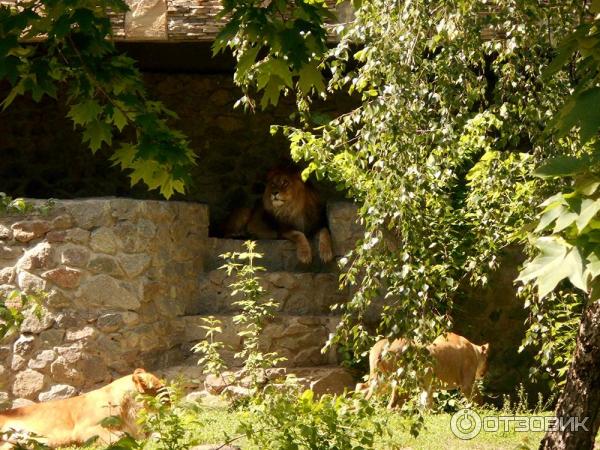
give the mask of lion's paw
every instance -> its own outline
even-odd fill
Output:
[[[333,254],[331,246],[327,244],[325,244],[321,242],[319,245],[319,252],[322,262],[326,264],[332,261],[333,257]]]
[[[310,264],[312,260],[312,256],[310,246],[308,245],[299,245],[297,249],[297,256],[300,262],[304,264]]]

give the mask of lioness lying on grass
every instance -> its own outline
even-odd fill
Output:
[[[488,367],[489,344],[477,345],[457,334],[450,332],[435,339],[433,343],[427,347],[434,361],[433,376],[429,374],[422,382],[424,394],[422,402],[429,407],[432,390],[438,386],[449,389],[460,388],[462,392],[468,399],[472,398],[475,380],[484,377]],[[367,399],[371,398],[377,390],[384,388],[388,384],[385,380],[390,374],[397,369],[400,362],[399,355],[404,352],[409,344],[407,340],[401,338],[395,340],[390,344],[386,338],[377,342],[372,348],[369,355],[370,371],[368,381],[357,385],[356,391],[367,391]],[[398,406],[397,386],[393,385],[387,408]]]
[[[155,376],[142,369],[136,369],[133,374],[120,378],[101,388],[75,397],[41,403],[5,411],[0,414],[0,450],[13,448],[13,440],[10,436],[12,430],[19,432],[32,433],[41,437],[39,441],[51,447],[65,446],[71,444],[80,444],[97,435],[103,443],[109,443],[112,432],[126,432],[136,438],[141,438],[141,433],[136,423],[137,413],[141,406],[135,397],[138,393],[156,396],[165,384]],[[117,429],[109,431],[101,426],[100,422],[107,416],[120,416],[122,426]],[[2,433],[8,433],[4,438]]]

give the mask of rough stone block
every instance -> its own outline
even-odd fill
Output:
[[[14,282],[15,280],[16,271],[15,271],[14,267],[6,267],[2,269],[0,269],[0,284],[9,284]]]
[[[38,398],[40,402],[45,402],[53,400],[65,399],[77,395],[77,390],[72,386],[64,384],[57,384],[59,385],[54,385],[47,391],[43,392],[39,394]]]
[[[133,293],[126,289],[113,278],[107,275],[100,275],[90,278],[81,286],[81,295],[83,299],[89,307],[99,307],[108,309],[125,310],[137,310],[141,305],[140,300]]]
[[[67,214],[63,214],[54,218],[51,223],[51,227],[56,230],[65,230],[71,228],[73,224],[73,220],[71,216]]]
[[[11,227],[14,237],[14,239],[20,242],[28,242],[34,239],[44,236],[50,229],[50,224],[48,221],[38,220],[33,220],[29,221],[22,221],[14,223]]]
[[[364,234],[364,228],[357,222],[358,217],[357,213],[358,209],[355,204],[348,202],[329,202],[327,205],[327,210],[328,224],[332,237],[334,254],[341,257],[354,248],[357,240],[362,238]]]
[[[61,258],[61,263],[69,266],[78,267],[82,268],[86,266],[89,260],[90,256],[90,252],[85,246],[69,246],[62,249]]]
[[[67,289],[72,289],[78,287],[80,283],[82,274],[81,271],[73,268],[63,266],[43,273],[42,276],[45,279],[62,288]]]
[[[24,292],[30,294],[34,294],[41,291],[45,291],[47,285],[45,281],[41,278],[35,275],[25,271],[20,271],[17,276],[17,283],[19,288]]]
[[[339,319],[335,317],[321,316],[295,316],[281,315],[276,317],[266,325],[260,339],[260,350],[271,352],[276,351],[288,360],[281,364],[286,367],[311,366],[336,363],[335,349],[323,355],[320,350],[325,344],[330,333],[333,332]],[[231,352],[240,351],[242,342],[237,333],[241,327],[233,323],[232,316],[216,316],[221,322],[222,333],[218,336]],[[189,316],[182,318],[185,328],[185,339],[191,343],[195,343],[205,338],[206,330],[201,327],[205,325],[201,316]],[[223,356],[231,363],[240,365],[240,361],[233,361],[229,352],[223,352]]]
[[[56,359],[56,353],[52,350],[44,350],[37,355],[34,359],[29,360],[28,367],[35,370],[42,371],[50,367],[51,363]]]
[[[32,311],[28,311],[24,320],[21,326],[21,332],[26,333],[38,334],[52,327],[54,323],[54,319],[50,313],[46,310],[42,310],[39,315],[39,316]]]
[[[59,345],[62,341],[65,334],[65,330],[57,329],[50,329],[44,331],[40,333],[39,338],[42,346],[47,347],[54,347]]]
[[[22,356],[32,351],[35,345],[35,337],[31,335],[22,334],[13,344],[13,350],[14,354],[17,354]]]
[[[29,406],[35,404],[35,402],[31,400],[22,398],[18,398],[14,400],[13,399],[11,408],[16,409],[16,408],[20,408],[25,406]]]
[[[77,227],[87,230],[89,230],[95,227],[102,227],[110,225],[112,221],[110,213],[108,200],[102,199],[89,199],[87,200],[82,200],[62,201],[61,203],[69,214],[73,217],[74,223]]]
[[[2,224],[0,224],[0,240],[10,240],[13,238],[13,234],[12,230],[8,227]]]
[[[76,244],[87,245],[90,239],[90,235],[91,235],[90,231],[80,228],[74,228],[67,231],[64,241],[71,242]]]
[[[129,255],[123,254],[119,256],[120,264],[124,271],[126,275],[130,278],[134,278],[138,276],[146,270],[150,265],[152,258],[147,254],[137,254]]]
[[[88,269],[93,272],[99,274],[104,274],[119,278],[123,277],[124,273],[119,264],[118,260],[111,256],[103,255],[99,255],[91,258],[88,264]]]
[[[26,251],[18,261],[16,265],[18,269],[26,270],[43,269],[49,269],[55,265],[54,256],[54,250],[50,244],[46,242],[40,242],[32,248]]]
[[[111,254],[111,255],[115,254],[118,248],[117,240],[113,231],[109,228],[104,227],[96,230],[91,233],[90,240],[90,245],[91,249],[97,252],[102,253]]]
[[[77,342],[82,341],[87,342],[92,340],[98,335],[98,331],[94,327],[90,326],[86,326],[82,328],[74,330],[66,330],[65,340],[69,342]]]
[[[45,376],[39,372],[29,369],[23,371],[16,374],[14,382],[12,386],[12,391],[15,396],[29,399],[34,398],[44,388]]]

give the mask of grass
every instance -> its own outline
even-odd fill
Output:
[[[464,450],[537,449],[544,432],[516,432],[514,424],[504,431],[504,422],[499,421],[500,430],[496,432],[482,431],[471,440],[461,440],[453,434],[450,426],[452,413],[428,414],[425,418],[425,426],[417,438],[412,437],[404,425],[399,414],[382,409],[379,414],[383,415],[389,426],[390,434],[383,437],[375,444],[378,450]],[[213,397],[211,402],[201,405],[196,405],[187,410],[186,416],[192,421],[186,419],[187,427],[191,432],[198,444],[220,444],[234,437],[232,444],[240,446],[244,450],[264,450],[251,446],[245,438],[238,435],[236,431],[242,413],[228,408],[224,402]],[[477,413],[482,417],[512,416],[512,414],[492,409],[478,409]],[[516,417],[533,417],[532,413],[520,413]],[[155,447],[151,444],[146,447],[150,450]],[[87,448],[92,450],[93,446]]]
[[[393,434],[382,439],[377,446],[381,450],[456,450],[460,449],[477,450],[488,450],[537,448],[544,432],[517,432],[512,425],[508,431],[488,432],[482,431],[474,438],[470,440],[461,440],[452,433],[450,426],[452,414],[431,414],[426,416],[425,428],[417,438],[412,437],[408,431],[404,429],[402,420],[399,415],[382,410],[381,414],[387,416]],[[198,421],[200,425],[197,430],[197,435],[201,444],[209,444],[224,443],[224,436],[235,437],[240,413],[216,406],[198,410]],[[243,449],[255,450],[243,437],[232,442]],[[500,416],[500,411],[479,411],[481,416]]]
[[[516,432],[513,425],[508,431],[489,432],[481,431],[475,438],[468,440],[461,440],[453,434],[450,426],[452,414],[431,414],[426,416],[424,429],[417,438],[413,438],[407,431],[399,431],[393,434],[389,440],[383,443],[382,450],[387,449],[442,450],[468,449],[475,450],[488,450],[524,448],[537,448],[544,432]],[[485,415],[487,417],[501,415],[496,411],[479,412],[481,416]],[[400,425],[400,421],[396,415],[390,421],[393,427],[395,421]]]

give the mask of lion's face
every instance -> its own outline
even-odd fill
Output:
[[[268,175],[266,188],[263,199],[267,205],[272,205],[272,209],[276,211],[289,205],[296,202],[304,194],[305,186],[301,179],[300,174],[296,172],[289,172],[281,170],[274,170]]]
[[[151,373],[145,371],[144,369],[139,368],[134,371],[132,378],[137,391],[142,394],[147,395],[156,396],[164,391],[165,386],[164,382],[157,377]]]

